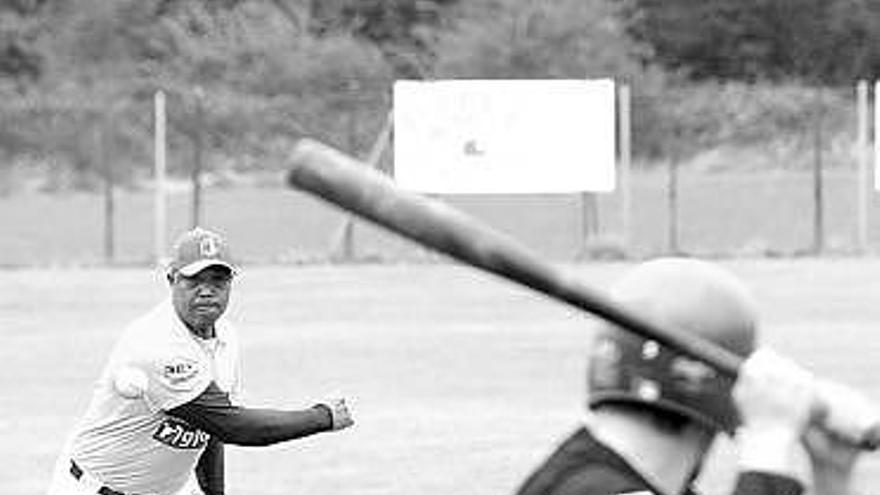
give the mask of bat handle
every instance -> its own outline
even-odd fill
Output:
[[[880,447],[880,411],[874,403],[863,394],[851,387],[828,380],[817,380],[817,398],[811,417],[814,424],[822,428],[832,436],[842,441],[858,447],[863,450],[873,451]]]

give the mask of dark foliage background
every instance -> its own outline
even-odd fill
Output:
[[[686,161],[736,148],[737,160],[713,160],[713,166],[798,166],[802,160],[768,161],[766,150],[797,148],[820,116],[827,144],[851,135],[854,124],[853,85],[858,78],[874,78],[880,68],[880,6],[868,0],[707,0],[695,3],[687,0],[96,0],[4,0],[0,6],[0,164],[11,175],[47,177],[44,187],[90,186],[111,172],[117,181],[134,185],[149,168],[151,153],[151,100],[156,89],[165,89],[169,99],[169,145],[179,158],[170,164],[172,173],[187,174],[196,142],[200,142],[212,171],[244,173],[279,170],[290,143],[307,134],[363,155],[390,111],[390,88],[395,78],[556,78],[613,77],[634,87],[634,154],[645,167],[671,159]],[[754,150],[753,159],[742,160],[742,151]]]

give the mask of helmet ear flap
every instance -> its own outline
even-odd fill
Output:
[[[709,366],[648,339],[607,323],[600,327],[592,344],[588,370],[588,404],[591,409],[604,404],[632,404],[685,417],[714,429],[732,433],[738,423],[738,416],[731,398],[733,380]],[[747,290],[731,275],[711,264],[691,259],[664,258],[643,263],[628,273],[612,292],[613,297],[626,307],[659,324],[703,338],[741,356],[747,356],[754,347],[757,315]]]
[[[656,342],[627,334],[619,330],[613,330],[598,336],[588,365],[587,384],[589,393],[587,402],[590,409],[606,404],[629,404],[667,413],[703,424],[711,429],[733,433],[738,423],[738,417],[730,395],[734,381],[707,365],[668,349]]]

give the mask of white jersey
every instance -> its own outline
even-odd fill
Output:
[[[213,380],[235,403],[240,394],[240,371],[238,342],[234,329],[221,318],[215,323],[216,337],[208,340],[200,339],[191,333],[176,314],[169,299],[129,325],[114,349],[107,364],[98,381],[88,410],[75,431],[65,456],[76,462],[84,471],[104,485],[127,494],[171,495],[179,491],[191,476],[196,464],[208,441],[210,435],[164,412],[197,398]],[[147,378],[143,395],[137,399],[125,398],[114,384],[120,372],[130,373],[132,369],[141,371]]]

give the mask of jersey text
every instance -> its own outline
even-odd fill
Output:
[[[172,418],[166,418],[159,426],[153,434],[153,438],[158,441],[173,448],[182,449],[199,449],[206,445],[210,435],[207,433],[197,429],[182,421]]]

